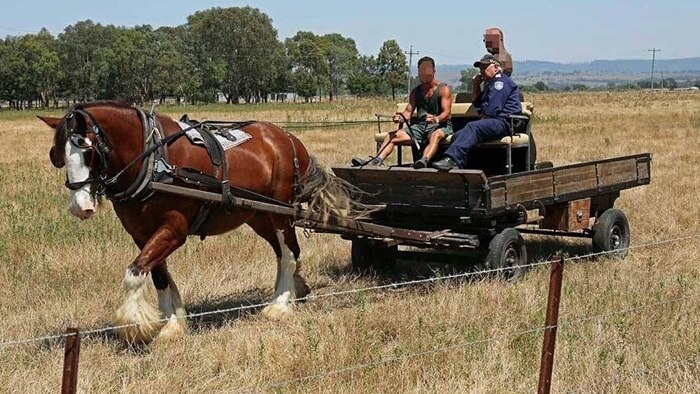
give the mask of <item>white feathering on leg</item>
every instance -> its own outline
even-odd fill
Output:
[[[278,266],[278,280],[273,300],[273,304],[269,305],[263,309],[262,314],[267,317],[274,319],[278,319],[291,312],[291,300],[295,299],[296,295],[294,274],[296,271],[296,261],[293,252],[287,246],[284,241],[284,234],[282,230],[277,230],[277,236],[281,251],[281,255]]]
[[[168,288],[158,291],[159,303],[160,310],[168,321],[158,335],[159,340],[173,338],[184,335],[187,331],[186,312],[182,303],[181,297],[178,289],[169,272],[167,274]]]
[[[119,328],[117,331],[120,337],[129,344],[142,343],[149,343],[158,333],[162,325],[158,311],[146,301],[145,295],[146,287],[147,275],[134,275],[129,268],[127,269],[124,280],[124,302],[116,312],[114,320],[114,324],[118,326],[129,325],[134,325],[127,327]]]

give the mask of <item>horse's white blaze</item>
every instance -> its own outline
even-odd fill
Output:
[[[282,230],[277,230],[276,233],[281,250],[281,256],[278,263],[277,281],[272,303],[263,310],[263,314],[275,318],[280,316],[290,311],[290,301],[296,298],[294,274],[296,270],[297,263],[293,253],[287,246],[284,241],[284,235]]]
[[[90,175],[90,170],[84,159],[83,152],[69,141],[65,144],[65,161],[68,181],[73,183],[87,180]],[[95,201],[91,193],[91,185],[87,184],[78,190],[70,190],[69,210],[71,214],[82,219],[88,219],[95,211]],[[86,139],[86,142],[89,146],[91,143],[89,139]]]

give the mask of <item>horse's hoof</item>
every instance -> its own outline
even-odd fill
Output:
[[[287,304],[280,304],[276,303],[271,305],[266,306],[262,311],[262,315],[269,319],[278,320],[282,319],[291,314],[292,310],[291,306]]]
[[[113,321],[114,325],[118,327],[116,330],[118,337],[127,344],[131,346],[147,344],[153,341],[160,331],[162,324],[161,322],[153,321],[156,319],[151,318],[131,319],[120,314],[117,314]]]
[[[175,318],[169,320],[161,330],[157,337],[157,341],[166,341],[175,339],[184,336],[187,332],[187,325],[186,320],[182,319],[173,319]]]

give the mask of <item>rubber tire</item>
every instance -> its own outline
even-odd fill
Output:
[[[393,269],[396,263],[397,246],[390,247],[378,242],[365,239],[356,239],[352,241],[351,250],[351,262],[353,270],[360,272],[369,272],[370,270],[379,271],[385,271]]]
[[[487,269],[498,269],[519,266],[527,264],[527,253],[524,240],[520,233],[515,228],[507,228],[493,238],[489,244],[489,250],[486,259],[486,263]],[[528,270],[525,268],[501,271],[496,273],[497,275],[510,280],[514,280],[520,278]]]
[[[620,210],[612,208],[605,210],[596,221],[592,229],[592,242],[594,253],[610,252],[617,249],[624,249],[607,255],[611,258],[618,260],[624,259],[627,255],[631,236],[629,222],[625,214]]]

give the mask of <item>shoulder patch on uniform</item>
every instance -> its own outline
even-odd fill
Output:
[[[502,90],[504,86],[504,83],[501,81],[496,81],[494,84],[494,88],[497,90]]]

